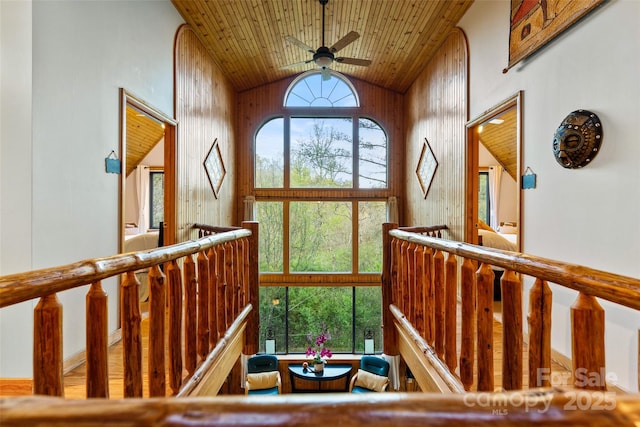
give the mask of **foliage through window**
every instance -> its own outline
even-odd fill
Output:
[[[478,206],[478,218],[487,224],[491,223],[490,222],[490,209],[489,186],[489,179],[488,177],[489,173],[483,171],[479,173],[479,183]]]
[[[320,287],[261,287],[260,292],[260,351],[265,351],[265,341],[269,333],[274,340],[276,353],[304,353],[307,348],[307,335],[319,330],[321,323],[325,323],[331,336],[330,346],[332,353],[364,353],[364,333],[369,330],[373,332],[374,352],[382,352],[382,340],[381,327],[382,306],[380,288],[375,286],[357,287]]]
[[[373,118],[360,116],[358,95],[349,81],[334,71],[328,80],[323,80],[319,72],[308,72],[296,79],[286,93],[282,116],[269,119],[256,131],[254,150],[254,215],[260,226],[259,241],[261,293],[260,311],[262,347],[268,330],[276,334],[278,352],[304,352],[307,334],[317,330],[322,321],[326,323],[332,335],[331,350],[338,352],[353,352],[362,347],[365,327],[379,334],[381,325],[380,275],[382,260],[382,224],[386,221],[387,200],[389,196],[388,173],[388,140],[384,130]]]
[[[150,201],[149,205],[150,211],[150,229],[160,229],[160,224],[164,219],[164,171],[151,171],[149,175],[149,182],[150,184],[149,189]]]

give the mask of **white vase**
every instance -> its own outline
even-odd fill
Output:
[[[324,367],[324,363],[314,363],[314,372],[319,373],[323,372]]]

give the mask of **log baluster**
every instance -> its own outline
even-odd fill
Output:
[[[217,322],[217,332],[218,340],[222,338],[227,328],[226,326],[227,322],[226,297],[227,290],[225,282],[225,255],[224,244],[216,245],[216,270],[217,304],[216,308],[218,321]]]
[[[92,284],[86,296],[86,386],[87,398],[109,398],[108,352],[108,310],[107,306],[108,298],[106,293],[103,289],[100,280]]]
[[[148,367],[149,397],[164,397],[166,394],[165,338],[166,326],[166,300],[167,292],[164,272],[160,270],[159,266],[156,265],[151,267],[148,274],[149,288],[149,330],[148,353]]]
[[[424,292],[426,284],[424,272],[425,254],[425,247],[417,244],[414,251],[415,267],[415,285],[414,290],[415,294],[415,320],[412,322],[421,337],[425,337],[425,303]]]
[[[605,319],[605,312],[594,296],[585,294],[581,292],[571,308],[572,342],[572,354],[574,382],[573,386],[580,389],[597,390],[606,390],[605,345],[604,339]]]
[[[183,302],[182,282],[180,269],[176,261],[172,260],[168,264],[167,270],[169,306],[168,313],[168,332],[169,380],[169,385],[173,394],[177,394],[182,384],[182,371],[183,367],[182,358],[182,336],[181,332],[182,322],[182,300]]]
[[[206,359],[208,353],[209,339],[209,292],[210,284],[209,261],[204,251],[200,251],[197,256],[196,262],[197,266],[198,285],[197,316],[197,353],[199,357],[199,363]]]
[[[445,297],[444,304],[445,308],[444,329],[445,339],[444,343],[445,349],[445,361],[451,372],[454,372],[457,366],[457,347],[456,343],[457,335],[457,327],[456,323],[457,313],[457,302],[458,262],[457,257],[453,254],[449,254],[446,261],[445,270]]]
[[[424,255],[424,277],[425,281],[424,300],[425,322],[425,339],[430,346],[434,347],[435,337],[435,289],[433,269],[433,249],[426,247]]]
[[[522,307],[522,284],[519,275],[512,271],[506,269],[501,279],[503,339],[502,382],[502,388],[505,390],[522,390],[523,368],[522,352],[523,340],[522,318],[523,316]]]
[[[184,302],[185,306],[184,313],[184,366],[188,374],[189,379],[194,374],[197,366],[197,290],[196,265],[191,254],[184,257]]]
[[[209,289],[208,293],[209,297],[208,307],[209,313],[209,352],[213,349],[217,343],[219,338],[218,333],[218,323],[219,319],[218,314],[218,285],[217,258],[218,254],[214,247],[211,247],[208,252],[209,276]]]
[[[236,318],[244,307],[244,245],[245,239],[242,239],[235,242],[234,241],[236,248],[235,252],[236,256],[236,261],[235,270],[237,295],[236,302],[236,310],[234,313],[234,319]]]
[[[464,258],[461,268],[461,341],[460,364],[460,377],[466,391],[470,391],[473,384],[473,378],[475,351],[475,338],[474,334],[475,326],[476,294],[475,274],[474,273],[475,267],[473,262],[469,258]]]
[[[391,303],[395,304],[400,310],[402,305],[402,294],[401,290],[402,272],[400,254],[400,249],[401,241],[398,239],[392,238],[391,257],[392,255],[391,274],[392,298]]]
[[[123,351],[123,367],[124,381],[123,385],[124,389],[123,393],[124,397],[142,397],[142,349],[141,326],[141,317],[139,307],[139,288],[140,284],[133,271],[128,271],[121,285],[121,316]]]
[[[444,252],[437,250],[433,257],[433,284],[434,296],[432,309],[434,313],[434,348],[438,356],[442,361],[444,358],[444,291],[445,283]]]
[[[225,262],[224,275],[225,297],[226,318],[225,331],[229,328],[234,318],[233,313],[234,309],[233,304],[235,292],[235,286],[233,274],[234,255],[233,246],[229,241],[224,244]]]
[[[64,397],[63,373],[62,328],[62,307],[55,293],[41,297],[34,311],[34,346],[33,363],[34,369],[33,376],[33,394]]]
[[[259,346],[259,333],[260,329],[259,312],[259,222],[243,222],[243,228],[251,230],[251,236],[247,239],[245,249],[245,286],[247,297],[246,303],[250,303],[252,307],[252,311],[249,315],[247,327],[245,334],[244,354],[254,354],[258,352]]]
[[[407,285],[404,296],[406,309],[405,310],[405,315],[411,324],[415,325],[415,314],[417,302],[415,297],[416,279],[416,268],[415,249],[417,245],[410,242],[406,249],[405,255],[404,255],[407,261]]]
[[[409,298],[408,291],[408,282],[409,266],[408,255],[407,257],[409,243],[406,241],[402,241],[400,245],[400,263],[401,261],[400,269],[401,275],[399,276],[400,280],[400,308],[404,314],[408,308],[407,302]]]
[[[397,304],[395,289],[397,289],[397,276],[398,272],[397,263],[397,255],[395,248],[397,245],[397,240],[388,236],[391,229],[397,228],[397,224],[388,223],[384,223],[382,227],[383,250],[382,259],[382,273],[381,282],[382,300],[383,344],[383,350],[385,354],[394,355],[398,355],[397,336],[397,331],[394,325],[393,315],[389,307],[392,304]]]
[[[529,371],[528,388],[550,387],[551,360],[551,319],[552,293],[547,282],[537,278],[529,294],[529,306],[528,323],[529,345],[528,362],[529,360]]]
[[[489,264],[482,263],[476,274],[477,310],[477,348],[478,376],[477,391],[494,391],[493,343],[493,294],[494,274]]]

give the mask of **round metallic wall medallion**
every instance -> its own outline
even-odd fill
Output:
[[[553,143],[553,150],[556,160],[561,166],[572,169],[581,168],[590,163],[597,154],[599,152],[603,137],[602,125],[597,115],[587,110],[578,110],[569,114],[562,122],[555,133]]]

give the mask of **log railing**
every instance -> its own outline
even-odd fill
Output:
[[[599,402],[600,409],[586,408],[576,403],[576,393],[546,389],[491,394],[475,393],[448,395],[427,393],[307,394],[285,395],[276,397],[260,396],[227,396],[216,398],[189,398],[181,399],[163,398],[108,400],[101,399],[75,400],[47,397],[26,397],[0,400],[0,424],[4,427],[39,425],[66,427],[106,424],[124,427],[132,426],[257,426],[311,426],[374,427],[393,426],[414,427],[434,425],[511,427],[516,426],[560,427],[565,426],[604,427],[635,427],[640,417],[640,401],[634,396],[620,396],[614,401],[599,401],[601,392],[583,391],[579,394],[584,401]]]
[[[87,260],[63,266],[0,277],[0,308],[39,298],[34,314],[34,355],[33,394],[63,396],[62,307],[57,297],[57,293],[88,285],[86,326],[87,398],[109,398],[107,306],[107,296],[102,287],[102,280],[123,275],[120,287],[120,303],[123,356],[123,397],[143,397],[141,318],[136,271],[149,268],[149,297],[148,384],[150,397],[166,396],[168,386],[172,395],[178,395],[184,381],[193,377],[199,365],[208,360],[212,363],[222,350],[214,351],[219,343],[225,348],[232,334],[237,343],[238,336],[243,337],[242,350],[245,354],[256,354],[258,343],[258,309],[258,281],[258,225],[254,222],[245,222],[242,228],[226,231],[191,241],[144,252],[120,254],[104,258]],[[228,371],[216,373],[226,379]],[[242,318],[242,325],[235,321]]]
[[[552,295],[548,281],[579,292],[571,311],[573,380],[565,386],[580,389],[605,390],[604,310],[595,298],[599,298],[640,311],[640,280],[633,278],[520,253],[510,252],[430,237],[401,229],[392,224],[383,224],[383,305],[392,309],[384,311],[384,324],[397,326],[384,329],[385,354],[401,354],[412,371],[423,371],[435,366],[439,369],[446,367],[449,374],[455,373],[465,390],[494,391],[493,293],[494,277],[492,266],[505,269],[501,279],[502,299],[502,390],[519,390],[524,388],[523,368],[523,275],[531,277],[533,283],[529,297],[528,326],[528,387],[548,387],[551,370],[551,309]],[[416,348],[422,347],[436,354],[440,362],[434,365],[427,355],[420,360],[415,359]],[[402,352],[403,336],[411,336],[417,347],[406,357]],[[418,334],[413,337],[403,323],[404,319]],[[419,385],[427,390],[435,388],[430,380]],[[461,332],[460,348],[456,348],[457,329]],[[447,388],[455,392],[455,386]]]

